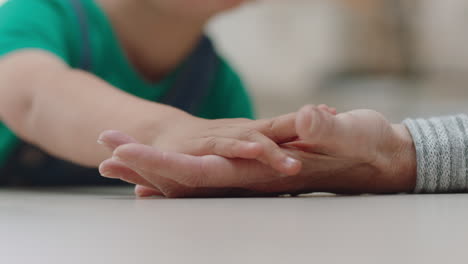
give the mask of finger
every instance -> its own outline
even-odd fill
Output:
[[[262,154],[257,159],[263,163],[270,166],[274,169],[278,171],[287,175],[294,175],[300,172],[301,166],[301,162],[293,158],[288,156],[285,152],[283,152],[279,145],[274,142],[270,139],[261,133],[256,132],[248,135],[247,139],[253,142],[258,142],[263,146],[264,150]]]
[[[269,138],[255,130],[249,129],[236,129],[234,128],[226,133],[225,136],[231,136],[229,137],[210,137],[200,141],[197,141],[197,144],[201,144],[199,148],[205,150],[198,155],[212,155],[212,154],[230,158],[256,159],[284,174],[289,175],[295,175],[301,170],[301,162],[298,161],[284,153],[278,145]]]
[[[126,182],[133,184],[145,186],[151,188],[155,187],[144,178],[121,162],[117,160],[113,159],[108,159],[101,163],[99,167],[100,174],[104,177],[114,179],[119,179]]]
[[[232,138],[239,138],[242,140],[260,144],[262,148],[261,153],[253,151],[241,153],[235,153],[238,155],[231,155],[234,153],[226,153],[229,155],[224,155],[220,153],[230,152],[229,147],[216,153],[210,149],[212,151],[206,154],[217,154],[225,157],[254,158],[284,174],[289,175],[295,175],[301,170],[301,163],[293,158],[286,155],[277,144],[279,144],[290,141],[297,138],[297,133],[295,127],[296,114],[294,113],[289,114],[270,119],[259,120],[245,123],[241,125],[244,128],[249,128],[240,132],[231,129]],[[212,146],[217,139],[213,139]]]
[[[246,125],[253,129],[258,131],[266,136],[278,144],[290,141],[297,138],[297,133],[295,127],[296,117],[296,113],[292,113],[269,119],[265,119],[254,121],[253,125],[247,122]]]
[[[201,170],[201,158],[182,154],[176,154],[172,155],[168,153],[159,151],[155,148],[140,144],[129,144],[118,147],[114,152],[112,157],[117,159],[133,170],[137,172],[149,182],[155,184],[157,184],[166,181],[174,181],[173,188],[168,188],[171,190],[177,188],[176,184],[192,187],[195,186],[201,186],[199,179],[203,173]],[[163,191],[166,196],[173,197],[172,193],[167,193],[164,187]],[[177,194],[173,196],[185,196],[181,195]]]
[[[114,155],[126,165],[136,171],[141,171],[141,175],[151,182],[157,181],[153,176],[158,175],[173,180],[183,185],[191,187],[241,187],[252,183],[269,181],[275,178],[283,176],[270,168],[254,160],[232,160],[213,155],[200,157],[177,153],[161,152],[154,148],[139,144],[130,144],[119,147],[114,151]]]
[[[297,115],[296,113],[292,113],[280,116],[275,118],[264,120],[259,120],[262,127],[258,128],[260,134],[252,133],[250,140],[261,143],[264,147],[264,151],[263,155],[259,157],[260,161],[287,175],[296,175],[301,169],[302,164],[295,159],[286,155],[278,145],[287,142],[292,141],[298,137],[298,135],[295,126]]]
[[[296,175],[300,170],[301,166],[300,162],[288,156],[282,151],[278,145],[263,135],[256,132],[254,135],[249,135],[248,139],[255,142],[244,141],[231,138],[214,138],[208,139],[208,143],[210,151],[208,153],[221,156],[228,158],[257,159],[265,164],[270,166],[278,171],[288,175]]]
[[[145,186],[140,185],[136,185],[135,188],[135,192],[136,196],[141,197],[159,196],[163,196],[163,193],[160,191],[154,188],[150,188]]]
[[[327,115],[328,112],[324,111],[318,107],[313,105],[308,105],[301,108],[297,115],[296,126],[297,132],[301,140],[306,140],[310,142],[320,142],[329,135],[330,131],[333,127],[334,121],[330,114]]]
[[[174,181],[169,178],[163,177],[152,171],[145,171],[136,166],[131,167],[128,162],[126,163],[115,158],[117,157],[113,155],[112,159],[107,160],[101,164],[100,169],[101,173],[106,177],[113,178],[118,178],[124,181],[134,184],[143,186],[157,190],[167,197],[181,197],[191,192],[187,188]],[[139,146],[144,146],[133,142],[132,144]]]
[[[256,142],[252,142],[240,140],[233,138],[210,137],[205,140],[206,141],[201,143],[207,148],[207,153],[222,156],[228,158],[256,159],[262,154],[264,149],[262,145]]]
[[[132,143],[138,143],[137,140],[119,131],[113,130],[109,130],[102,133],[101,133],[98,139],[98,143],[107,147],[110,151],[114,151],[114,149],[121,145]]]
[[[336,108],[329,107],[329,106],[325,104],[322,104],[318,106],[318,108],[324,111],[326,111],[333,115],[336,115],[337,113],[337,112]]]

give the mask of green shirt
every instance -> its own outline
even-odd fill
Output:
[[[77,68],[79,64],[81,51],[81,38],[79,21],[70,0],[9,0],[0,5],[0,58],[9,53],[23,49],[41,49],[52,53],[64,60],[70,67]],[[92,52],[92,65],[91,72],[114,86],[138,97],[154,101],[159,101],[169,89],[177,78],[178,68],[159,83],[150,83],[143,79],[127,58],[113,30],[111,23],[101,8],[92,0],[81,0],[88,19],[90,44]],[[243,117],[252,118],[253,112],[249,97],[239,77],[227,63],[222,58],[209,93],[204,100],[197,116],[210,119]],[[18,142],[17,136],[0,121],[0,166],[8,157]]]

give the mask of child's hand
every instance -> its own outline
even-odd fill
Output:
[[[228,119],[210,120],[194,118],[187,120],[171,122],[171,124],[163,135],[158,136],[153,145],[163,151],[175,152],[199,156],[210,155],[217,155],[228,158],[255,159],[286,175],[294,175],[300,172],[301,166],[301,162],[287,155],[278,145],[296,140],[298,136],[295,125],[296,119],[296,113],[293,113],[269,119],[256,120],[242,119]],[[336,109],[328,107],[327,105],[320,105],[317,107],[333,115],[336,115]]]
[[[190,117],[191,118],[171,122],[165,131],[160,134],[153,143],[153,146],[163,151],[176,152],[198,156],[213,155],[217,155],[229,158],[256,159],[278,171],[286,175],[295,175],[301,170],[301,163],[295,159],[290,157],[283,152],[278,145],[282,143],[293,141],[298,137],[294,126],[296,113],[282,116],[272,119],[257,120],[241,119],[230,119],[208,120]]]
[[[294,175],[300,172],[301,166],[301,162],[289,156],[280,148],[280,144],[295,141],[298,137],[295,126],[296,118],[296,113],[293,113],[269,119],[256,120],[244,119],[227,119],[209,120],[190,117],[185,120],[174,120],[167,128],[167,130],[157,137],[152,145],[163,151],[174,152],[198,156],[215,155],[230,158],[255,159],[286,175]],[[336,114],[336,109],[320,104],[320,108],[332,114]]]

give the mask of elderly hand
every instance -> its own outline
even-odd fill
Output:
[[[416,160],[415,151],[410,134],[403,125],[392,125],[379,113],[369,110],[358,110],[335,115],[314,106],[305,106],[297,113],[296,128],[300,140],[281,145],[282,149],[303,163],[302,171],[297,176],[287,176],[281,175],[266,165],[253,160],[228,159],[217,156],[205,156],[199,157],[176,153],[162,152],[154,148],[138,144],[130,138],[118,133],[103,135],[102,141],[115,152],[113,158],[103,162],[100,168],[102,174],[114,178],[119,178],[139,185],[136,190],[137,194],[143,196],[161,194],[170,197],[242,196],[309,193],[314,191],[341,193],[391,193],[413,191],[416,179]]]

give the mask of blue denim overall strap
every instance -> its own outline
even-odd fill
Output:
[[[191,114],[196,115],[209,92],[215,77],[220,61],[217,55],[210,39],[203,35],[197,46],[182,67],[173,86],[159,102],[185,111]],[[80,0],[70,0],[78,20],[81,39],[81,45],[80,50],[81,52],[79,68],[85,71],[90,71],[92,66],[92,52],[89,33],[89,24],[86,12]]]
[[[80,37],[81,39],[79,68],[85,71],[90,71],[92,64],[92,53],[90,40],[89,29],[89,24],[86,12],[83,5],[82,6],[81,0],[70,0],[70,4],[71,4],[75,12],[74,13],[76,16],[79,28]]]
[[[160,102],[177,108],[185,111],[193,115],[196,115],[208,94],[213,86],[214,79],[220,64],[220,60],[216,52],[210,39],[205,36],[203,36],[195,50],[190,56],[181,69],[173,86],[162,99]]]
[[[7,176],[8,184],[36,186],[71,185],[86,185],[118,184],[121,182],[102,178],[96,169],[85,168],[56,158],[44,152],[38,148],[25,142],[21,142],[12,155],[5,169]],[[161,102],[178,108],[192,114],[196,114],[210,90],[215,77],[220,61],[211,42],[207,37],[203,36],[195,50],[186,61],[181,69],[173,86],[163,98]],[[90,43],[88,17],[80,0],[67,0],[71,3],[75,11],[81,36],[81,42],[79,68],[86,71],[91,71],[92,65],[92,52]]]

